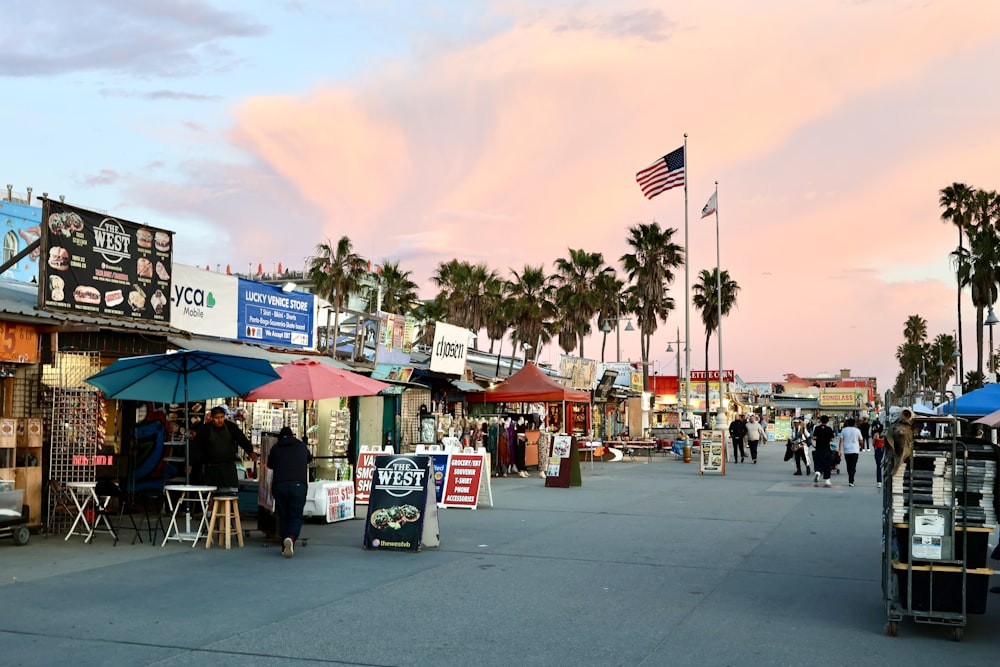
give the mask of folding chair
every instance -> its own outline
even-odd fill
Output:
[[[109,481],[98,481],[94,490],[97,500],[94,512],[94,519],[91,534],[86,542],[91,542],[99,524],[104,524],[108,533],[114,538],[114,546],[117,545],[123,512],[126,502],[125,494],[117,482]],[[112,527],[110,520],[114,515],[112,505],[115,500],[118,504],[119,514],[117,526]],[[130,513],[130,518],[137,537],[139,531]]]
[[[66,486],[60,481],[55,479],[49,479],[48,483],[49,495],[49,511],[46,526],[46,534],[61,533],[63,524],[68,527],[77,514],[73,501]],[[59,521],[60,514],[64,516],[64,522]]]

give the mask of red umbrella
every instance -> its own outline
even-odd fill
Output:
[[[283,273],[283,267],[281,262],[278,263],[277,271],[278,275],[282,275]]]
[[[264,399],[287,400],[317,400],[326,398],[375,395],[391,385],[347,370],[337,368],[313,359],[304,358],[295,360],[276,369],[281,378],[264,385],[250,392],[245,398],[251,400]]]

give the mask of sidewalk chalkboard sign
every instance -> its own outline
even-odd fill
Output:
[[[445,507],[455,507],[476,509],[479,498],[479,492],[486,467],[486,455],[484,450],[482,453],[453,453],[449,455],[441,505]]]
[[[700,443],[700,467],[699,472],[702,476],[707,473],[725,475],[726,461],[726,449],[725,434],[723,430],[702,429],[699,433]]]
[[[398,456],[384,455],[376,457],[373,474],[373,483],[368,505],[363,545],[365,549],[418,551],[423,547],[439,546],[439,531],[436,502],[432,487],[432,462],[429,456]]]
[[[549,462],[546,471],[545,487],[567,488],[572,485],[577,486],[581,485],[579,466],[579,457],[576,440],[569,435],[558,435],[553,437],[552,456],[548,458]]]

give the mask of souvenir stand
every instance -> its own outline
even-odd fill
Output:
[[[958,421],[955,416],[924,416],[904,408],[900,419],[888,425],[883,472],[883,562],[882,585],[887,617],[886,634],[896,637],[901,619],[910,615],[916,622],[949,626],[955,642],[963,638],[968,615],[985,613],[991,569],[987,567],[988,539],[997,524],[994,502],[997,463],[994,447],[989,442],[958,435]],[[931,436],[920,436],[916,422],[926,427]],[[898,462],[894,460],[894,451],[901,452]]]
[[[505,404],[509,408],[512,404],[546,403],[546,427],[549,432],[584,436],[590,432],[590,417],[591,395],[588,391],[570,389],[542,372],[535,364],[528,362],[524,367],[501,383],[482,392],[467,394],[466,400],[470,405],[483,404]],[[548,460],[549,452],[539,452],[537,445],[532,453],[525,443],[525,465],[544,467]],[[473,418],[483,417],[485,409],[474,410],[470,408]],[[532,433],[533,441],[538,443],[538,436]]]
[[[306,401],[305,420],[286,424],[282,412],[282,424],[291,427],[300,437],[304,437],[315,457],[314,466],[310,476],[304,515],[319,517],[329,523],[355,518],[355,490],[352,467],[349,460],[351,415],[347,402],[348,397],[376,395],[389,386],[385,383],[311,359],[299,359],[276,369],[281,378],[247,394],[247,400],[281,402],[284,410],[289,410],[288,401]],[[266,466],[267,454],[277,440],[278,415],[272,413],[272,432],[263,431],[261,438],[261,455],[258,496],[258,527],[266,534],[277,534],[273,497],[270,490],[271,472]],[[328,431],[327,444],[323,447],[317,431],[325,425]],[[296,428],[304,423],[304,428]]]

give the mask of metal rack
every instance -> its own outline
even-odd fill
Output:
[[[51,443],[48,459],[48,477],[64,485],[69,482],[92,482],[96,480],[96,466],[98,453],[103,445],[104,412],[99,393],[82,380],[100,370],[100,360],[97,352],[69,353],[60,352],[55,365],[46,369],[47,380],[52,384]],[[67,516],[60,519],[58,513],[50,513],[48,531],[53,532],[64,532],[69,526]],[[55,507],[59,502],[54,489],[49,488],[49,507]]]
[[[958,436],[958,421],[952,416],[914,415],[915,419],[935,429],[931,436],[915,437],[912,454],[894,475],[883,474],[883,561],[882,586],[887,617],[886,634],[896,637],[902,617],[910,616],[915,622],[950,626],[952,640],[961,641],[969,613],[984,613],[989,576],[994,572],[985,567],[986,539],[997,520],[991,509],[987,512],[968,503],[974,495],[969,476],[974,476],[979,491],[987,487],[985,482],[996,475],[996,461],[970,462],[970,451],[979,445]],[[895,464],[890,450],[883,461],[884,469],[889,472]]]

